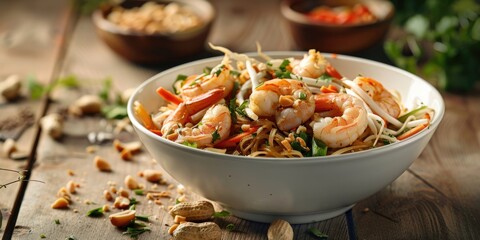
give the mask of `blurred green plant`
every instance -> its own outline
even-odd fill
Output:
[[[384,45],[387,56],[398,66],[423,77],[440,89],[457,92],[466,92],[472,89],[480,79],[480,5],[473,0],[427,0],[423,1],[411,0],[391,0],[396,8],[395,24],[399,26],[404,34],[394,39],[387,40]]]

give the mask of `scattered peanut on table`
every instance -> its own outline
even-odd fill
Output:
[[[214,240],[221,239],[221,229],[216,223],[212,222],[195,223],[191,222],[184,222],[186,223],[179,224],[173,232],[173,235],[176,240]]]
[[[175,204],[169,212],[173,218],[178,215],[185,217],[187,221],[205,221],[210,220],[215,212],[213,204],[211,202],[203,200],[198,201],[181,203]]]
[[[111,224],[117,227],[122,227],[126,226],[131,223],[130,222],[134,220],[135,218],[136,211],[134,210],[126,210],[124,211],[112,214],[109,217]]]
[[[293,230],[291,226],[287,221],[280,219],[276,219],[271,223],[267,233],[268,240],[292,240],[294,236],[294,234]]]

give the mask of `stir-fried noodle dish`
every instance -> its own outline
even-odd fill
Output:
[[[261,60],[251,58],[246,55],[232,52],[226,48],[210,45],[214,49],[225,53],[223,60],[218,65],[207,68],[195,75],[178,75],[177,79],[172,79],[173,91],[160,87],[156,90],[160,98],[164,99],[166,104],[153,113],[148,113],[140,102],[134,102],[134,111],[145,127],[152,132],[166,139],[195,148],[230,154],[257,157],[305,157],[335,155],[365,150],[401,141],[416,134],[429,126],[434,110],[420,102],[410,109],[406,109],[402,104],[400,95],[392,89],[387,89],[378,81],[367,76],[358,75],[355,79],[346,79],[317,50],[309,50],[302,59],[288,58],[275,60],[258,50]]]

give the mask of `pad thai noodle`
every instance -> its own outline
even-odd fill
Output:
[[[165,139],[196,148],[229,154],[257,157],[306,157],[335,155],[356,152],[386,145],[404,140],[427,128],[434,113],[433,109],[420,103],[410,109],[403,107],[399,94],[385,88],[380,82],[367,76],[360,75],[353,79],[344,78],[317,50],[309,50],[302,59],[289,58],[281,59],[274,59],[264,54],[258,46],[258,54],[262,60],[255,59],[243,54],[232,52],[225,48],[211,45],[212,48],[226,54],[218,65],[193,75],[179,75],[173,83],[171,91],[160,86],[156,91],[166,104],[153,113],[148,113],[140,102],[134,102],[135,113],[147,129]]]

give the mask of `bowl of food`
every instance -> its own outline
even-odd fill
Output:
[[[207,0],[175,0],[141,1],[126,0],[117,5],[109,5],[103,6],[95,11],[92,16],[97,34],[114,52],[132,62],[143,64],[154,64],[179,61],[197,55],[205,50],[206,41],[215,17],[214,7]]]
[[[382,40],[386,35],[388,31],[394,15],[394,6],[390,1],[382,0],[343,0],[339,1],[327,0],[283,0],[281,3],[281,12],[288,25],[294,41],[299,48],[304,50],[315,49],[325,52],[338,53],[351,53],[360,51],[372,46]]]
[[[162,72],[137,87],[128,104],[128,115],[140,139],[151,154],[169,174],[187,188],[207,199],[217,202],[237,217],[266,223],[280,217],[292,223],[305,223],[323,220],[340,215],[362,200],[376,193],[400,176],[422,152],[437,128],[444,114],[444,103],[438,91],[424,80],[403,70],[379,62],[341,55],[320,54],[314,50],[307,52],[277,52],[238,54],[219,47],[226,53],[225,57],[217,57],[200,60],[178,66]]]

